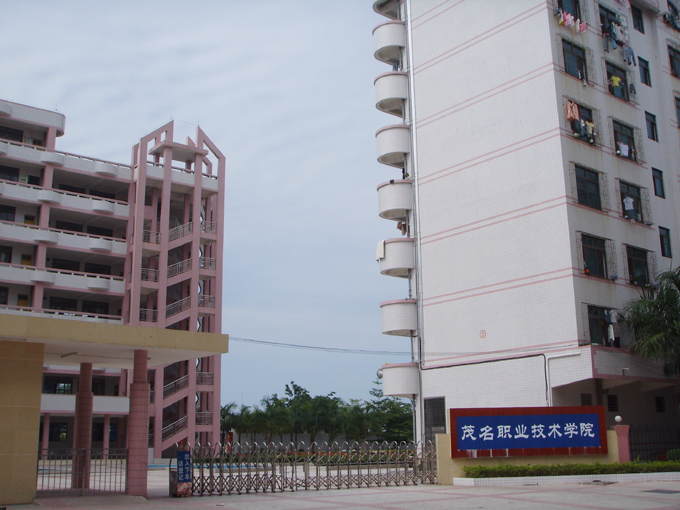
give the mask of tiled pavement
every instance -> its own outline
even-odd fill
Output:
[[[438,510],[445,509],[466,510],[470,509],[551,510],[581,509],[596,510],[602,509],[633,510],[680,510],[680,482],[646,481],[559,485],[498,487],[469,487],[429,485],[312,491],[175,498],[167,498],[167,471],[149,471],[149,499],[118,495],[102,496],[47,498],[38,500],[32,505],[9,506],[7,510],[37,510],[41,508],[80,509],[84,508],[120,510],[126,508],[169,509],[173,510],[219,508],[235,510],[327,510],[349,508],[356,510]]]

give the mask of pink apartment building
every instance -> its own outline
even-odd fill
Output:
[[[3,314],[55,317],[67,320],[211,333],[221,333],[221,308],[225,157],[199,127],[194,138],[181,143],[173,141],[173,121],[143,137],[134,147],[130,166],[55,150],[56,138],[64,134],[65,118],[62,114],[0,100],[0,322]],[[220,357],[213,355],[149,368],[149,459],[165,457],[174,443],[219,441],[220,391]],[[132,370],[116,368],[114,352],[92,361],[93,422],[92,443],[93,447],[126,447]],[[61,355],[59,364],[45,361],[41,405],[41,448],[72,447],[75,403],[79,384],[79,354],[75,351]]]

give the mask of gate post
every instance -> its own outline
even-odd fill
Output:
[[[619,463],[630,462],[631,459],[630,452],[629,431],[630,427],[629,425],[616,425],[613,427],[617,435],[618,450],[619,456]]]

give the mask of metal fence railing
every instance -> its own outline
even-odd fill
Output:
[[[42,449],[38,453],[37,488],[38,497],[55,493],[64,493],[81,495],[92,493],[125,493],[126,487],[127,449],[74,449]]]
[[[223,446],[197,445],[192,449],[192,490],[194,494],[203,495],[261,492],[272,492],[370,487],[417,484],[437,484],[435,447],[430,443],[370,443],[344,442],[340,444],[333,442],[306,446],[301,442],[297,447],[292,443],[248,444],[230,443]]]
[[[631,459],[636,460],[636,459],[649,461],[665,459],[665,455],[668,450],[673,449],[680,448],[680,428],[671,426],[649,425],[631,426],[629,433],[629,440]]]

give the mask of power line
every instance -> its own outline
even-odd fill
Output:
[[[230,341],[268,345],[278,347],[299,349],[340,353],[351,354],[380,355],[410,355],[410,352],[390,351],[380,351],[356,349],[339,348],[285,343],[250,339],[234,337],[229,336]]]

